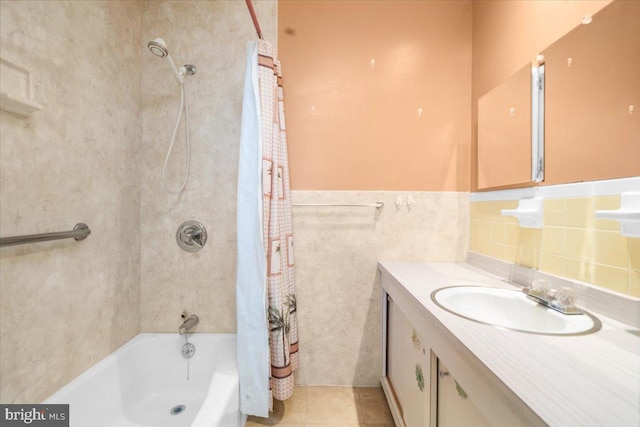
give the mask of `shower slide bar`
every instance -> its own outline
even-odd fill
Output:
[[[73,238],[77,241],[83,240],[92,232],[87,225],[83,223],[77,223],[73,230],[69,231],[46,233],[18,236],[0,238],[0,247],[23,244],[62,239]]]
[[[309,207],[307,206],[328,207],[374,207],[377,209],[384,208],[384,202],[377,202],[376,203],[356,204],[334,204],[326,203],[328,204],[322,203],[300,203],[292,204],[292,206],[304,206]]]

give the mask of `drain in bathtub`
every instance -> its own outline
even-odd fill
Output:
[[[176,405],[170,411],[172,415],[178,415],[184,412],[186,409],[185,405]]]
[[[183,357],[189,359],[194,355],[196,350],[194,345],[188,342],[182,346],[182,348],[181,352]]]

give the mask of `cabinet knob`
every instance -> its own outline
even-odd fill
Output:
[[[440,379],[444,379],[443,378],[450,375],[448,371],[443,369],[439,369],[439,373],[438,374]]]

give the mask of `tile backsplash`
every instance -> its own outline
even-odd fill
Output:
[[[611,210],[620,208],[620,196],[610,196],[550,198],[544,200],[544,221],[542,229],[523,228],[519,226],[516,218],[500,215],[501,209],[516,209],[518,200],[475,201],[471,203],[470,251],[556,275],[589,283],[632,296],[640,297],[640,239],[621,236],[618,222],[610,220],[596,219],[594,214],[595,210]]]

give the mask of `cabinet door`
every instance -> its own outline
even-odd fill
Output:
[[[467,395],[462,387],[449,372],[441,360],[438,360],[438,376],[433,380],[437,382],[437,427],[489,427],[490,425],[486,419],[479,411],[473,402]]]
[[[427,357],[430,353],[414,328],[394,303],[390,300],[388,308],[388,339],[387,362],[387,377],[392,386],[402,413],[402,417],[407,427],[419,427],[428,426],[429,408],[429,384],[430,372],[429,357]]]

